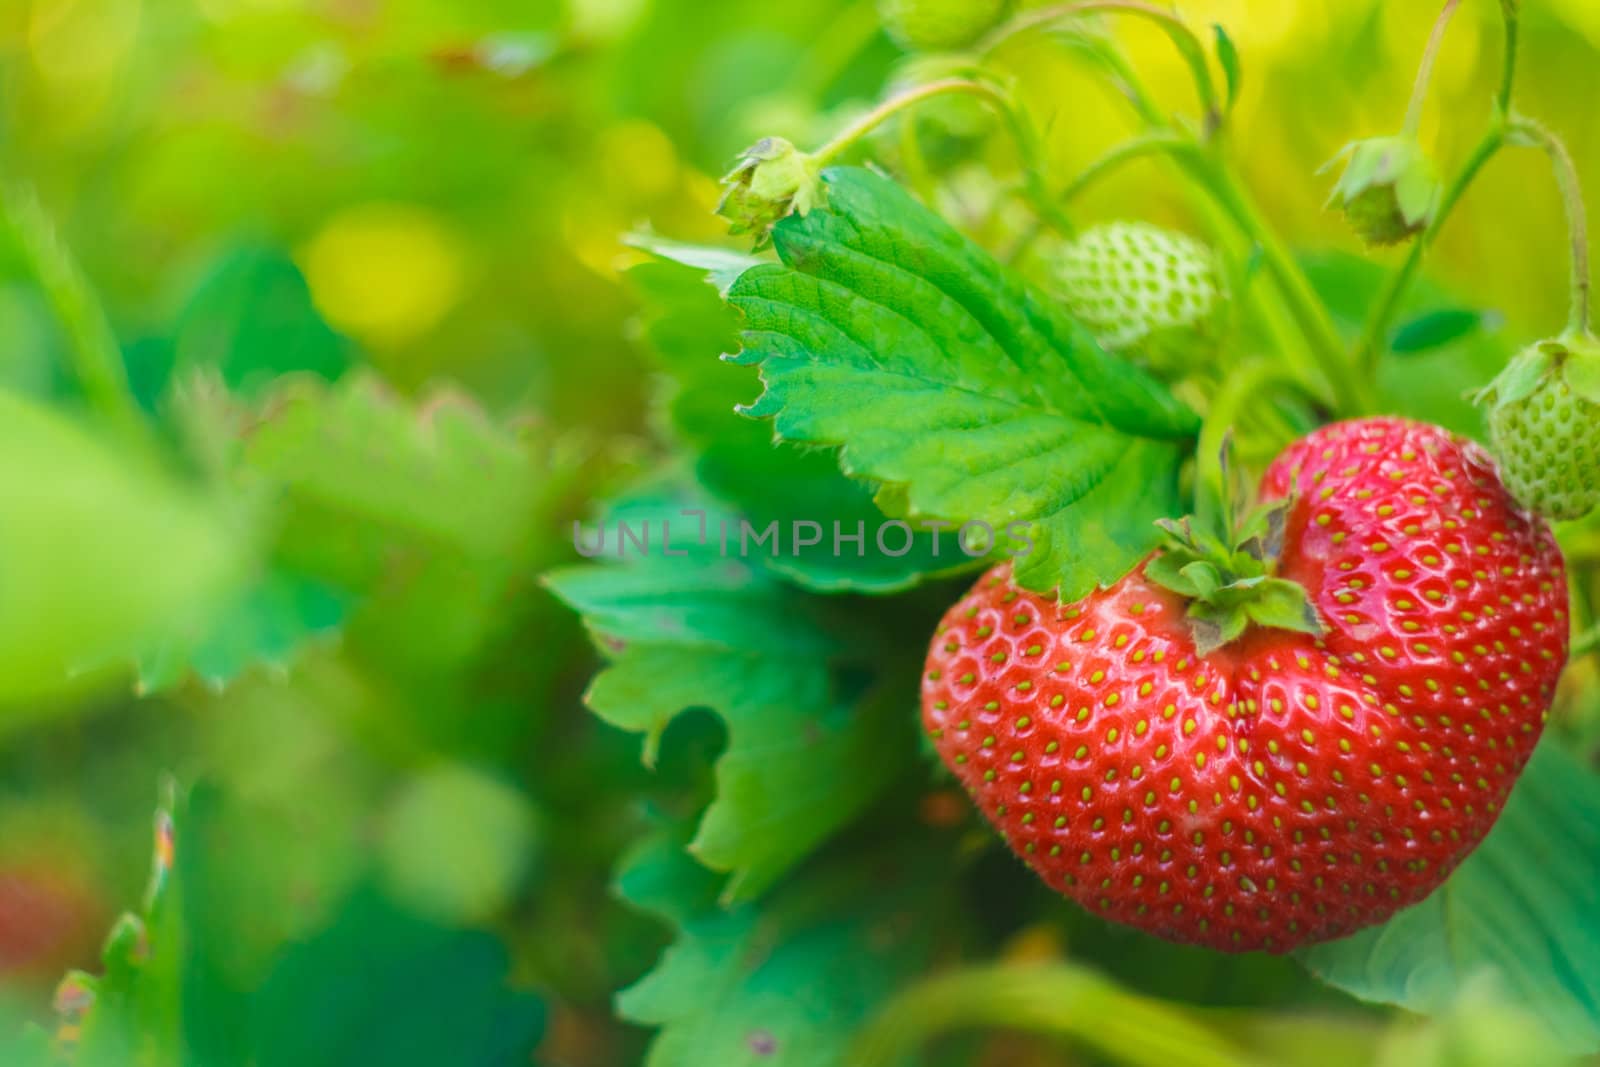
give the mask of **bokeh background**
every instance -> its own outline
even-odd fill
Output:
[[[566,556],[565,525],[653,445],[654,372],[641,342],[628,232],[720,241],[716,179],[742,146],[771,133],[812,145],[880,94],[902,60],[867,1],[555,0],[0,0],[0,175],[30,185],[102,300],[141,403],[158,413],[187,368],[208,361],[246,395],[269,373],[364,376],[350,402],[374,439],[393,433],[395,405],[464,411],[462,464],[560,469],[487,543],[430,527],[419,511],[473,507],[419,475],[404,499],[274,532],[320,566],[263,575],[240,618],[236,646],[276,650],[261,664],[216,646],[163,662],[161,650],[116,648],[71,686],[0,685],[0,984],[15,1015],[39,1018],[64,967],[93,965],[109,923],[143,893],[161,776],[217,783],[192,817],[217,849],[203,922],[213,924],[216,1033],[294,1019],[309,1045],[276,1047],[277,1062],[331,1063],[410,1010],[469,1017],[497,991],[506,1034],[527,1034],[549,1064],[632,1063],[648,1035],[611,1018],[610,995],[649,967],[667,931],[609,896],[610,867],[649,809],[683,804],[703,784],[704,762],[687,756],[646,773],[635,739],[599,724],[580,704],[593,659],[577,622],[526,575]],[[1324,203],[1332,177],[1317,171],[1347,140],[1397,127],[1433,5],[1353,0],[1182,0],[1191,22],[1227,24],[1246,69],[1232,137],[1243,171],[1269,215],[1301,250],[1332,259],[1359,251]],[[1481,383],[1513,349],[1564,322],[1567,262],[1562,209],[1539,154],[1519,150],[1498,158],[1472,190],[1429,260],[1431,284],[1495,322],[1460,384]],[[1584,0],[1526,0],[1521,102],[1566,138],[1586,174],[1600,174],[1600,6]],[[1061,50],[1040,39],[1007,51],[1042,124],[1058,182],[1134,130],[1123,104]],[[84,409],[59,311],[0,234],[0,388],[69,415]],[[1459,160],[1479,134],[1500,59],[1495,5],[1468,2],[1450,34],[1423,131],[1443,161]],[[169,487],[114,479],[87,457],[77,485],[99,495],[91,551],[143,557],[152,572],[215,548],[216,531],[142,524],[115,500]],[[0,580],[0,664],[24,678],[37,643],[115,610],[95,588],[8,605]],[[1204,227],[1168,170],[1152,161],[1092,190],[1077,213]],[[57,454],[45,432],[1,436],[0,509],[29,508]],[[1186,72],[1153,31],[1117,27],[1155,93],[1175,108],[1192,107]],[[69,557],[52,529],[21,534],[0,574],[16,587]],[[370,970],[371,1003],[329,1005],[304,992],[319,965]],[[382,553],[407,565],[368,581],[374,595],[352,605],[319,576]],[[507,456],[472,436],[481,427],[524,427],[540,443]],[[429,983],[384,982],[398,956],[429,959]],[[244,1023],[243,990],[282,989],[266,1019]],[[682,752],[715,747],[715,730],[690,724]],[[476,564],[489,555],[512,561],[488,578]],[[361,442],[330,441],[328,464]],[[407,1062],[445,1063],[423,1044]]]

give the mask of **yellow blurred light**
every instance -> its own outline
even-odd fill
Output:
[[[238,17],[262,14],[271,14],[303,8],[306,0],[195,0],[196,6],[203,17],[215,23],[223,23]]]
[[[623,249],[619,235],[631,229],[637,220],[620,216],[607,198],[593,191],[575,188],[570,191],[561,218],[562,235],[568,250],[584,267],[605,278],[612,279],[627,263],[618,258]]]
[[[466,279],[466,253],[454,232],[431,212],[409,204],[370,203],[347,209],[331,219],[304,249],[300,257],[316,306],[334,325],[377,347],[394,347],[412,340],[433,328],[460,300]]]
[[[1600,45],[1600,5],[1595,4],[1593,0],[1549,0],[1548,6],[1553,10],[1561,21],[1571,28],[1582,32],[1592,44]]]
[[[657,126],[645,120],[631,120],[612,126],[601,134],[598,149],[600,162],[605,179],[637,202],[659,198],[671,192],[677,183],[678,158],[670,138]]]
[[[1237,45],[1259,54],[1270,53],[1296,37],[1324,31],[1328,13],[1321,1],[1309,3],[1292,0],[1187,0],[1178,8],[1190,25],[1202,29],[1215,24],[1221,24]]]
[[[1436,62],[1430,89],[1430,112],[1436,112],[1442,100],[1452,100],[1469,91],[1481,73],[1478,68],[1479,52],[1482,46],[1484,21],[1464,12],[1452,19]],[[1403,5],[1383,7],[1381,27],[1387,66],[1394,71],[1409,74],[1419,63],[1434,25],[1437,12]],[[1403,101],[1396,101],[1395,112],[1401,115],[1405,106]]]
[[[114,80],[137,39],[142,0],[44,0],[32,8],[27,25],[27,41],[30,57],[41,78],[56,96],[61,109],[56,117],[71,124],[89,121],[100,112],[110,97]]]
[[[648,6],[648,0],[567,0],[567,21],[570,33],[576,39],[590,41],[608,41],[621,37],[631,29]]]

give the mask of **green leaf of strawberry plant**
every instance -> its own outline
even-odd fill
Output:
[[[680,934],[653,972],[617,996],[618,1012],[634,1022],[662,1028],[646,1059],[650,1067],[700,1067],[705,1064],[760,1064],[775,1067],[843,1067],[854,1030],[895,989],[929,963],[941,943],[950,939],[949,880],[933,860],[935,852],[901,841],[868,850],[860,848],[816,862],[761,901],[726,911],[697,905],[695,863],[663,841],[635,851],[617,874],[623,897],[654,912],[682,917]]]
[[[233,797],[203,785],[180,795],[171,788],[157,816],[155,862],[143,910],[119,919],[107,940],[100,975],[71,972],[57,991],[59,1067],[168,1067],[177,1063],[299,1065],[369,1062],[411,1067],[448,1063],[474,1067],[527,1063],[543,1029],[544,1007],[539,999],[508,988],[505,948],[486,932],[455,929],[403,912],[386,896],[363,883],[339,894],[327,918],[291,941],[274,927],[283,915],[253,912],[227,891],[261,870],[239,867],[240,848],[251,853],[269,843],[259,825],[236,819]],[[312,897],[329,886],[301,880],[293,892]],[[259,942],[268,933],[260,958],[240,944]],[[279,898],[281,909],[304,908],[305,901]]]
[[[654,243],[651,248],[676,257],[676,261],[644,263],[629,274],[649,308],[644,335],[673,381],[664,409],[672,432],[695,456],[698,483],[761,528],[774,521],[792,534],[795,521],[819,526],[816,544],[797,544],[792,535],[767,565],[802,586],[822,592],[886,593],[904,588],[927,576],[973,565],[949,534],[886,528],[887,517],[874,501],[870,486],[844,476],[832,455],[773,440],[770,424],[741,416],[736,409],[752,400],[761,388],[750,368],[729,365],[716,357],[737,347],[739,316],[705,283],[726,276],[728,255],[718,250]],[[739,274],[751,264],[741,256]]]
[[[782,262],[746,270],[729,290],[728,301],[744,314],[742,363],[760,366],[766,390],[747,413],[771,419],[781,440],[839,447],[842,469],[854,476],[896,488],[914,516],[960,523],[985,523],[1017,555],[1018,582],[1072,599],[1126,572],[1158,543],[1154,520],[1181,512],[1177,468],[1197,429],[1197,418],[1154,379],[1102,351],[1085,329],[885,178],[856,168],[827,171],[828,207],[780,222],[773,239]]]
[[[214,368],[231,389],[258,392],[280,375],[300,372],[329,380],[338,378],[351,366],[354,344],[328,326],[314,307],[308,285],[296,264],[281,251],[269,246],[245,245],[226,252],[199,284],[180,314],[171,340],[173,372],[182,375],[199,368]]]
[[[73,422],[28,400],[0,391],[0,567],[0,709],[0,724],[11,725],[23,715],[47,712],[53,704],[36,698],[71,688],[78,673],[104,664],[149,633],[180,629],[204,618],[239,587],[249,555],[249,540],[217,500],[176,483],[152,458],[113,447]]]
[[[369,374],[353,374],[333,385],[311,377],[291,378],[260,400],[240,397],[209,372],[187,373],[169,393],[170,410],[193,463],[236,496],[238,510],[268,532],[265,556],[246,581],[202,616],[156,631],[132,650],[142,692],[163,690],[193,675],[219,689],[256,664],[285,666],[305,642],[338,630],[369,638],[367,646],[414,668],[464,655],[493,628],[507,585],[559,553],[553,515],[575,491],[581,474],[593,478],[610,468],[609,458],[537,427],[493,419],[464,395],[445,391],[414,400],[396,394]],[[426,612],[427,625],[408,625]]]
[[[1241,78],[1241,66],[1239,54],[1233,41],[1222,25],[1218,23],[1213,25],[1216,54],[1225,76],[1227,89],[1226,110],[1231,112],[1237,101]]]
[[[545,579],[556,595],[580,612],[612,662],[593,681],[587,699],[596,714],[617,726],[644,734],[647,763],[666,724],[687,708],[710,708],[727,724],[728,746],[716,764],[717,797],[705,813],[692,847],[703,863],[732,875],[723,894],[728,901],[751,900],[863,810],[905,768],[915,751],[907,693],[912,692],[909,673],[883,665],[883,653],[867,629],[837,605],[794,590],[751,560],[722,555],[720,529],[727,520],[699,499],[654,485],[621,502],[600,526],[613,553],[624,551],[624,529],[653,538],[648,555],[627,544],[624,559],[555,571]],[[699,520],[684,509],[708,512],[705,544],[697,543]]]
[[[529,523],[548,488],[547,473],[571,478],[570,464],[552,463],[546,472],[516,432],[496,423],[465,395],[439,392],[414,405],[369,375],[352,375],[332,388],[309,380],[293,384],[269,399],[258,422],[246,435],[242,460],[249,469],[278,486],[302,507],[330,509],[420,537],[426,542],[486,559],[502,559],[525,546]]]
[[[1548,1032],[1576,1055],[1600,1051],[1600,912],[1595,909],[1595,887],[1600,884],[1600,779],[1549,739],[1536,750],[1497,823],[1483,843],[1435,893],[1378,927],[1302,951],[1299,959],[1320,978],[1363,999],[1395,1004],[1426,1015],[1443,1011],[1474,981],[1487,980],[1498,996],[1539,1018]]]
[[[1446,308],[1424,313],[1398,326],[1391,341],[1391,350],[1398,355],[1409,355],[1427,351],[1448,345],[1487,328],[1487,316],[1479,311],[1456,308]]]
[[[140,650],[136,657],[137,688],[143,695],[168,690],[192,673],[209,686],[220,690],[258,662],[284,670],[305,641],[337,631],[347,614],[350,598],[344,591],[286,569],[272,568],[232,597],[189,638],[174,636],[160,638]]]

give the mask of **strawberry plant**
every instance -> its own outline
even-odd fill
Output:
[[[28,0],[21,148],[1,147],[0,440],[0,783],[31,815],[0,821],[2,1061],[35,1067],[362,1063],[585,1066],[1579,1062],[1600,1053],[1600,620],[1600,423],[1581,156],[1557,134],[1580,39],[1537,0],[1443,0],[1432,13],[1373,3],[1286,59],[1262,26],[1216,26],[1191,5],[863,0],[851,5],[577,5],[557,19],[416,3],[413,21],[354,6],[314,18],[204,4],[198,23],[150,13],[184,62],[123,94],[97,58],[150,47],[122,22]],[[69,181],[75,109],[128,125],[117,149]],[[1542,327],[1556,305],[1495,266],[1569,262],[1565,328]],[[1360,108],[1329,90],[1340,53],[1375,86]],[[221,135],[199,97],[253,116],[238,138]],[[1566,247],[1508,217],[1565,216]],[[1284,6],[1284,39],[1313,34],[1311,12]],[[1454,37],[1471,31],[1484,59],[1452,67]],[[160,99],[174,118],[133,120]]]

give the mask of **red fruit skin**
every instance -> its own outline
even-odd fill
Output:
[[[1538,739],[1567,653],[1569,625],[1563,560],[1545,522],[1516,508],[1483,450],[1436,427],[1382,417],[1329,425],[1280,454],[1263,479],[1264,500],[1295,494],[1278,573],[1304,585],[1327,629],[1322,638],[1260,627],[1210,656],[1197,655],[1183,616],[1185,604],[1135,571],[1116,584],[1069,605],[1016,588],[1005,563],[991,570],[945,617],[930,647],[923,686],[923,721],[942,757],[1015,852],[1051,886],[1097,914],[1173,940],[1229,951],[1285,951],[1380,922],[1435,889],[1488,832]]]

